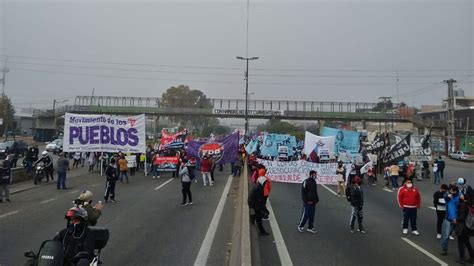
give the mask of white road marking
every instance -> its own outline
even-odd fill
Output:
[[[203,266],[207,264],[207,260],[212,246],[213,242],[223,211],[225,205],[232,181],[233,177],[231,174],[228,179],[223,192],[221,196],[215,212],[212,218],[211,222],[204,239],[202,243],[198,254],[194,263],[195,266]]]
[[[436,210],[436,208],[431,206],[428,206],[429,209]]]
[[[50,198],[52,199],[45,200],[40,202],[40,204],[45,204],[53,201],[57,199],[55,198]]]
[[[419,246],[413,242],[406,238],[402,237],[401,239],[410,245],[418,250],[422,253],[430,258],[436,262],[443,266],[447,266],[448,264],[438,258],[424,249]]]
[[[6,213],[2,215],[0,215],[0,218],[3,218],[8,216],[13,215],[19,212],[18,209],[17,211],[13,211],[8,213]]]
[[[248,196],[248,184],[249,182],[247,168],[247,164],[244,168],[245,173],[244,176],[245,178],[242,180],[243,184],[242,210],[242,220],[241,245],[241,266],[251,266],[251,252],[250,227],[249,210],[249,206],[247,202]]]
[[[275,213],[272,208],[269,200],[268,199],[267,206],[271,216],[270,222],[271,228],[277,249],[277,250],[280,260],[281,265],[292,266],[293,264],[284,240],[276,219]],[[330,189],[325,186],[327,189],[331,191]]]
[[[175,179],[172,178],[170,179],[154,189],[154,190],[158,190],[163,187]]]
[[[323,184],[319,184],[333,194],[337,196],[337,193],[325,185]]]
[[[394,191],[387,188],[383,188],[383,190],[388,192],[393,193]]]

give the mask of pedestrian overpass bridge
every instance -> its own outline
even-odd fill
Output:
[[[128,97],[106,96],[76,96],[74,104],[61,107],[55,110],[46,111],[40,116],[60,116],[67,112],[89,114],[103,114],[126,115],[145,114],[151,116],[205,116],[221,118],[245,118],[245,99],[208,99],[209,104],[201,106],[185,101],[175,104],[181,106],[196,106],[188,108],[169,107],[164,105],[161,98],[151,97]],[[364,102],[344,102],[310,101],[270,100],[257,100],[253,99],[248,101],[248,118],[253,119],[273,119],[271,118],[290,120],[321,120],[344,121],[379,122],[412,122],[420,125],[427,122],[412,116],[404,115],[403,108],[395,112],[379,112],[373,111],[378,103]],[[435,127],[444,127],[440,121],[435,122]]]

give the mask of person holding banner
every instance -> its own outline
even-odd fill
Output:
[[[315,205],[319,202],[316,179],[317,177],[317,171],[311,170],[309,174],[309,178],[305,179],[302,184],[302,192],[303,208],[303,212],[297,230],[302,233],[304,230],[304,226],[309,219],[307,231],[311,233],[315,233],[317,232],[314,228]]]

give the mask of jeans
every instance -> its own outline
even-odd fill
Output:
[[[435,184],[439,185],[440,183],[441,177],[441,173],[440,171],[436,171],[435,173],[434,171],[434,184]]]
[[[128,175],[128,170],[124,170],[126,171],[120,171],[120,181],[123,182],[123,177],[125,177],[127,181],[128,184],[129,180]]]
[[[186,202],[186,199],[190,200],[187,202],[192,202],[192,195],[190,190],[191,182],[182,182],[182,193],[183,197],[182,204],[186,204],[187,200]]]
[[[57,189],[66,189],[65,180],[66,182],[66,172],[58,172],[57,175],[58,173],[57,185]]]
[[[362,206],[358,207],[354,207],[353,205],[352,210],[350,222],[351,229],[353,229],[355,225],[356,219],[358,223],[358,225],[360,230],[363,230],[363,224],[362,226],[363,216],[363,208]]]
[[[393,189],[397,189],[399,185],[398,184],[398,176],[393,176],[395,175],[391,176],[391,180],[392,186]]]
[[[0,200],[3,200],[3,194],[5,195],[5,199],[9,199],[9,188],[10,184],[4,184],[0,185]]]
[[[298,227],[304,227],[307,221],[309,220],[308,225],[308,229],[313,229],[314,225],[315,208],[315,204],[312,204],[304,203],[302,215]]]
[[[417,215],[417,209],[415,208],[404,208],[403,211],[403,223],[402,225],[403,229],[408,229],[408,222],[410,222],[411,227],[412,231],[418,230],[417,229],[416,223]]]
[[[210,184],[212,185],[213,183],[211,179],[211,173],[209,172],[202,172],[203,183],[205,186],[207,181],[206,180],[208,179]]]
[[[447,252],[449,240],[449,237],[454,229],[454,225],[450,224],[452,223],[446,219],[444,219],[442,226],[442,238],[441,242],[442,250]]]

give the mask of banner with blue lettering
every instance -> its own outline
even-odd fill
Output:
[[[146,152],[145,123],[145,115],[131,116],[95,115],[89,115],[66,113],[64,130],[63,149],[66,152],[108,152],[141,153]]]
[[[344,130],[338,129],[333,128],[323,127],[321,134],[323,136],[335,136],[335,149],[334,151],[338,156],[339,152],[349,152],[352,154],[358,153],[360,144],[360,133],[358,132]]]
[[[288,146],[288,156],[294,156],[294,149],[296,149],[297,143],[295,137],[287,134],[266,134],[263,139],[263,141],[260,152],[260,155],[265,157],[268,156],[274,157],[278,157],[278,146]]]

